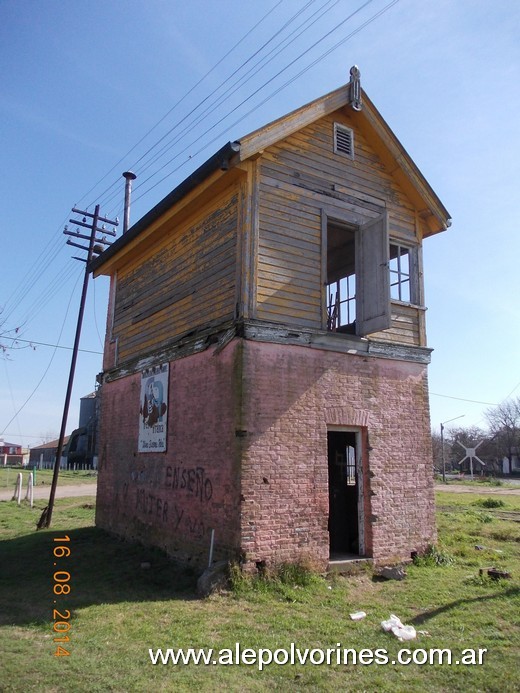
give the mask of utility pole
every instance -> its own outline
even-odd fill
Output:
[[[69,221],[77,226],[91,230],[89,235],[82,234],[78,228],[75,232],[69,231],[67,225],[64,230],[64,234],[74,238],[88,240],[88,247],[68,239],[67,244],[79,248],[87,253],[86,257],[73,257],[85,263],[85,271],[73,350],[61,426],[48,506],[45,507],[36,528],[40,529],[50,526],[51,522],[59,471],[64,444],[64,439],[79,347],[83,317],[87,293],[89,274],[89,265],[94,255],[100,254],[103,250],[103,246],[107,246],[112,243],[106,240],[106,235],[115,236],[117,232],[105,228],[105,223],[115,227],[120,223],[99,216],[99,205],[96,205],[94,214],[74,208],[71,211],[82,216],[82,220],[70,219]],[[103,224],[102,228],[98,229],[99,222]],[[102,234],[101,239],[97,234]]]

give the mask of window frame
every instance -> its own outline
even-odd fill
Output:
[[[343,209],[339,215],[336,209],[330,212],[322,207],[322,266],[321,270],[323,291],[322,310],[322,329],[329,329],[329,303],[328,288],[333,282],[328,280],[329,266],[328,260],[329,242],[328,235],[330,227],[337,226],[351,227],[354,233],[355,303],[356,310],[355,331],[356,336],[364,337],[369,334],[388,329],[391,325],[390,295],[388,265],[389,242],[388,225],[388,213],[385,208],[380,215],[371,217],[352,214]],[[352,330],[339,330],[348,332]]]
[[[387,209],[381,208],[381,217],[373,217],[346,210],[327,207],[321,207],[322,233],[322,256],[321,275],[323,291],[322,308],[322,329],[331,332],[329,328],[329,288],[338,278],[328,281],[328,227],[335,225],[350,227],[356,235],[355,282],[356,327],[355,334],[361,337],[391,328],[392,304],[408,306],[424,310],[424,290],[422,276],[422,247],[419,241],[414,243],[411,239],[404,240],[390,233]],[[365,313],[363,306],[363,287],[371,283],[366,277],[369,268],[361,266],[360,259],[365,256],[362,246],[364,241],[362,230],[370,227],[379,219],[386,219],[386,227],[380,243],[381,260],[375,263],[382,268],[378,278],[381,283],[380,292],[385,292],[384,283],[388,283],[387,305],[388,313],[385,317],[381,316],[379,325],[363,325]],[[407,250],[408,255],[410,290],[410,301],[402,301],[391,297],[390,276],[390,248],[393,244]],[[340,333],[345,332],[352,334],[353,330],[339,330]],[[386,319],[386,327],[380,325]],[[386,250],[382,247],[386,239]],[[387,259],[382,259],[385,252]]]
[[[389,264],[388,268],[390,281],[390,301],[395,304],[424,308],[424,300],[421,281],[421,249],[420,245],[407,242],[395,237],[389,236]],[[392,288],[395,284],[392,281],[392,274],[393,270],[391,268],[392,256],[391,246],[405,250],[408,255],[408,271],[409,299],[395,298],[392,295]]]

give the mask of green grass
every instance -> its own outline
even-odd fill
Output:
[[[445,485],[454,485],[452,484],[470,486],[495,487],[514,488],[518,488],[518,484],[505,477],[502,478],[481,476],[475,475],[473,480],[468,475],[448,478]],[[442,483],[442,477],[440,474],[436,476],[436,483]]]
[[[58,482],[59,486],[68,485],[90,484],[97,482],[97,471],[93,470],[84,470],[78,471],[60,470],[58,478]],[[14,490],[15,485],[18,473],[22,472],[24,495],[28,483],[29,475],[32,470],[17,468],[8,468],[0,467],[0,491],[7,490]],[[52,480],[53,470],[36,470],[35,480],[35,484],[39,486],[44,485],[50,487]]]
[[[517,691],[520,597],[520,564],[519,497],[502,495],[503,508],[483,508],[472,503],[480,498],[474,494],[438,493],[439,544],[421,561],[407,567],[408,578],[400,582],[379,580],[369,570],[352,577],[315,576],[300,567],[285,567],[271,576],[247,579],[234,572],[234,590],[202,600],[195,597],[195,573],[177,568],[160,552],[125,543],[93,527],[93,499],[63,499],[55,505],[52,530],[33,531],[44,502],[33,509],[8,502],[0,503],[0,636],[2,643],[0,691],[62,692],[69,691],[315,691]],[[463,648],[488,648],[484,666],[384,666],[270,665],[260,673],[255,666],[151,665],[147,648],[188,647],[234,648],[236,642],[251,648],[289,648],[292,641],[300,648],[334,648],[337,643],[353,648],[386,648],[394,658],[399,648],[451,648],[457,655]],[[52,608],[70,609],[70,657],[54,657]],[[401,644],[379,626],[392,613],[424,633],[410,644]],[[53,595],[53,572],[58,569],[70,572],[71,595]],[[512,580],[495,581],[479,574],[479,568],[494,565],[512,573]],[[56,560],[52,549],[62,545],[71,549],[71,555]],[[364,620],[353,623],[348,614],[361,609],[368,614]],[[53,542],[67,534],[70,542]]]

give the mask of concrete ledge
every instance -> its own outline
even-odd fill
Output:
[[[365,558],[357,556],[346,556],[344,557],[333,558],[329,560],[327,573],[336,573],[350,575],[364,571],[367,566],[372,567],[373,565],[373,558]]]

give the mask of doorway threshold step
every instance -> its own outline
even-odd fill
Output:
[[[355,555],[346,554],[344,555],[334,555],[329,559],[328,572],[332,572],[346,574],[352,574],[360,572],[373,565],[373,558],[366,558]]]

